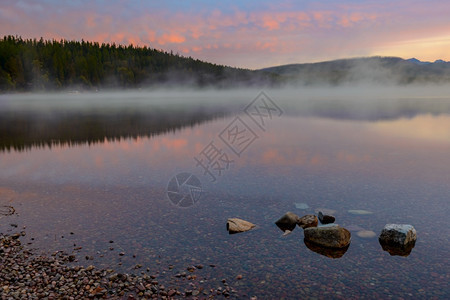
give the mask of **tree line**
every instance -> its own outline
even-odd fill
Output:
[[[146,47],[127,46],[114,44],[80,41],[29,39],[9,35],[0,40],[0,91],[55,90],[66,88],[82,88],[86,89],[107,88],[131,88],[162,84],[186,84],[200,86],[223,86],[258,83],[262,80],[269,82],[273,80],[269,74],[257,74],[253,71],[229,67],[201,61],[197,59]]]

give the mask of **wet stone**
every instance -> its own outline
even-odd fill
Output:
[[[335,217],[331,215],[325,215],[320,211],[319,210],[318,217],[318,218],[322,225],[323,224],[327,224],[334,223],[335,221]]]

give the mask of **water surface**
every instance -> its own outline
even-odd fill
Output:
[[[68,108],[56,100],[62,95],[52,95],[45,105],[32,105],[34,95],[1,97],[0,205],[13,205],[17,214],[0,218],[0,232],[9,233],[26,229],[27,235],[23,240],[43,251],[76,250],[79,263],[113,268],[126,272],[146,272],[147,267],[170,285],[188,285],[187,280],[173,277],[191,265],[202,264],[206,267],[198,271],[194,285],[217,288],[223,278],[237,290],[240,297],[277,298],[321,297],[354,298],[449,298],[449,266],[448,255],[450,230],[446,221],[449,214],[450,184],[450,101],[444,97],[387,97],[383,99],[315,97],[288,95],[274,91],[271,98],[283,111],[283,115],[268,119],[263,130],[241,110],[258,94],[246,92],[238,96],[220,92],[215,96],[199,93],[190,98],[178,93],[137,94],[120,102],[121,95],[116,95],[114,104],[103,100],[89,101],[91,95],[71,95],[74,104],[79,96],[91,104]],[[378,234],[386,223],[412,224],[418,232],[417,243],[409,256],[393,256],[382,250],[377,238],[359,238],[353,230],[351,245],[342,257],[333,259],[310,250],[303,241],[303,231],[299,228],[284,238],[274,222],[288,210],[302,216],[318,208],[332,209],[337,223],[345,227],[372,230]],[[187,208],[177,208],[167,197],[166,190],[169,179],[181,172],[193,173],[201,182],[204,193],[196,204]],[[258,137],[238,156],[227,147],[219,135],[238,116]],[[234,161],[214,181],[194,160],[211,141]],[[230,236],[225,229],[226,220],[231,217],[239,217],[257,224],[256,230]],[[354,215],[347,212],[356,209],[372,211],[371,215]],[[296,209],[295,203],[308,203],[309,209]],[[94,260],[85,260],[86,254]]]

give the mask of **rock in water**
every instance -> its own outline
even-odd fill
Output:
[[[278,220],[274,223],[284,232],[288,230],[290,231],[294,230],[300,219],[297,215],[291,212],[288,212],[284,215]]]
[[[237,218],[229,218],[227,221],[227,230],[230,234],[248,231],[255,227],[256,225],[247,221]]]
[[[324,214],[320,211],[319,210],[318,218],[322,224],[327,224],[334,223],[335,221],[335,217],[330,215],[322,215]]]
[[[299,217],[298,223],[297,221],[298,226],[302,227],[303,229],[311,227],[316,227],[318,224],[318,220],[316,216],[314,215],[306,215],[300,218]]]
[[[415,229],[412,225],[400,224],[386,224],[381,233],[379,238],[380,243],[402,246],[415,242],[417,238],[417,234]]]
[[[342,248],[346,247],[350,244],[351,236],[350,232],[346,229],[337,225],[333,225],[334,226],[312,227],[306,228],[304,231],[305,240],[316,244],[324,247],[333,248]]]
[[[417,238],[417,234],[415,229],[412,225],[396,224],[386,224],[379,237],[379,242],[383,249],[384,250],[390,253],[390,255],[407,256],[410,254],[415,245],[415,242]]]

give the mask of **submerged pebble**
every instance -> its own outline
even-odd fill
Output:
[[[372,238],[376,237],[376,233],[372,231],[368,230],[361,230],[357,232],[356,235],[361,238]]]
[[[348,213],[355,215],[366,215],[373,214],[373,212],[366,210],[348,210]]]
[[[294,203],[295,207],[298,209],[304,210],[309,208],[309,205],[305,203]]]

